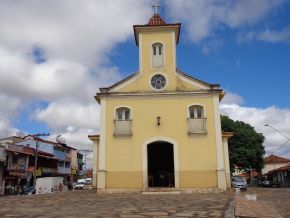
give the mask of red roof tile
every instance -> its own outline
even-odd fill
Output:
[[[281,167],[270,171],[268,172],[271,173],[278,171],[285,171],[290,170],[290,164],[288,164],[286,165]]]
[[[20,153],[28,155],[34,155],[35,153],[35,149],[33,148],[28,147],[24,146],[20,146],[10,145],[4,150],[12,152]],[[49,153],[38,150],[37,153],[38,155],[48,157],[53,157],[54,155]]]
[[[290,160],[286,158],[281,157],[273,155],[271,155],[269,156],[265,158],[264,157],[264,162],[267,163],[282,162],[290,162]]]
[[[151,26],[160,25],[164,25],[166,24],[164,20],[161,18],[159,14],[154,14],[149,20],[148,24],[146,25],[153,25]]]

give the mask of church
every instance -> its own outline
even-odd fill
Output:
[[[100,134],[88,136],[94,143],[93,174],[93,184],[97,190],[111,192],[139,192],[156,189],[185,190],[224,190],[230,187],[230,175],[228,151],[228,139],[233,134],[221,131],[219,104],[225,94],[218,84],[211,84],[188,75],[176,66],[176,47],[179,41],[181,27],[181,23],[166,23],[156,11],[146,24],[133,26],[136,45],[139,49],[139,70],[128,77],[108,87],[101,88],[94,98],[100,106]]]

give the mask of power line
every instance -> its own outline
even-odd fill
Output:
[[[272,152],[272,155],[279,150],[284,146],[290,141],[290,138],[286,135],[276,128],[268,124],[264,124],[264,126],[272,128],[274,130],[285,138],[286,138],[286,141],[279,146],[279,147]]]

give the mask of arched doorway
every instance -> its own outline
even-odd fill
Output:
[[[174,163],[174,151],[173,144],[163,141],[156,141],[158,142],[153,142],[147,145],[147,152],[148,166],[147,170],[148,174],[148,187],[175,187]]]

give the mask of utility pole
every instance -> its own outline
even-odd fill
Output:
[[[41,136],[48,136],[51,134],[49,133],[39,133],[32,135],[32,136],[36,138],[36,142],[35,155],[34,173],[34,177],[33,184],[34,188],[36,185],[36,174],[37,166],[38,158],[38,154],[39,138]]]

